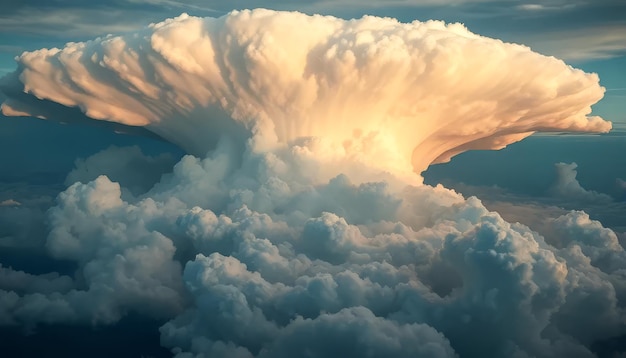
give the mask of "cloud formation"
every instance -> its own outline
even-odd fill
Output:
[[[474,197],[468,199],[440,186],[407,186],[398,190],[383,182],[354,184],[344,174],[323,182],[309,180],[316,167],[298,165],[296,150],[279,154],[230,151],[226,145],[204,159],[186,156],[146,194],[123,201],[120,186],[103,175],[90,182],[73,184],[57,198],[57,206],[49,211],[50,231],[46,244],[53,257],[75,261],[79,268],[74,276],[35,275],[3,269],[2,324],[35,325],[39,322],[115,322],[128,312],[172,319],[161,328],[161,342],[180,357],[199,356],[270,357],[292,356],[305,349],[313,356],[341,356],[371,352],[382,355],[438,357],[467,356],[593,356],[589,348],[593,342],[625,333],[624,251],[613,232],[580,212],[568,213],[552,222],[561,240],[555,247],[523,225],[506,223],[497,213],[490,212]]]
[[[167,153],[164,153],[154,157],[145,155],[138,146],[128,147],[124,147],[110,146],[110,147],[91,156],[84,159],[78,159],[75,163],[75,167],[66,177],[65,182],[68,186],[77,182],[87,183],[95,179],[101,175],[105,175],[112,180],[119,183],[124,188],[128,188],[133,195],[142,194],[146,192],[160,179],[161,175],[171,170],[175,163],[173,156]]]
[[[524,48],[472,34],[462,26],[434,22],[402,24],[394,20],[371,17],[348,21],[327,17],[257,10],[236,12],[218,19],[181,16],[129,35],[66,45],[64,49],[41,50],[20,56],[18,71],[2,80],[9,96],[2,109],[10,115],[42,114],[42,102],[76,106],[93,119],[142,126],[198,155],[186,155],[171,168],[170,158],[145,156],[135,148],[111,148],[79,162],[68,176],[68,185],[45,215],[49,226],[45,246],[52,258],[74,262],[76,269],[72,274],[35,274],[0,266],[0,324],[35,328],[39,323],[113,324],[131,312],[168,321],[160,329],[161,343],[179,357],[292,357],[306,352],[310,357],[381,356],[453,357],[457,356],[592,357],[592,343],[626,334],[626,284],[624,252],[614,232],[580,212],[567,212],[551,222],[559,241],[552,244],[526,226],[508,223],[497,213],[488,211],[476,197],[466,198],[442,186],[423,186],[412,172],[471,148],[496,149],[538,131],[607,131],[611,124],[586,114],[603,93],[596,77]],[[43,102],[11,91],[20,86]],[[564,172],[564,187],[572,187],[574,180]]]
[[[608,203],[612,201],[611,197],[605,194],[599,193],[592,190],[588,190],[582,187],[576,178],[577,174],[577,163],[556,163],[555,165],[557,176],[557,180],[551,188],[550,191],[555,196],[572,200],[578,200],[594,202],[601,202]]]
[[[299,13],[256,10],[232,12],[220,18],[199,18],[182,15],[126,36],[110,36],[83,43],[71,43],[62,49],[47,49],[26,53],[19,57],[17,75],[5,77],[3,87],[9,97],[1,108],[6,115],[41,115],[40,102],[13,93],[18,88],[37,98],[79,108],[90,118],[144,127],[194,154],[204,156],[224,136],[253,138],[256,150],[265,150],[290,144],[302,138],[323,137],[338,153],[394,173],[422,172],[431,163],[446,161],[455,154],[472,149],[498,149],[538,131],[574,131],[607,132],[612,126],[598,117],[588,117],[590,106],[604,96],[596,75],[574,69],[557,59],[536,54],[526,47],[507,43],[473,34],[461,25],[433,21],[404,24],[389,18],[364,17],[358,20],[346,20],[325,16],[310,16]]]

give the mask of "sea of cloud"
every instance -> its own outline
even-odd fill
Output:
[[[395,189],[385,182],[355,183],[341,174],[329,180],[318,179],[317,168],[299,165],[300,146],[282,155],[249,151],[242,155],[226,144],[204,159],[187,155],[150,190],[133,194],[105,176],[74,183],[56,198],[56,205],[46,213],[51,227],[45,245],[54,258],[74,261],[79,269],[72,275],[45,274],[35,275],[3,267],[0,276],[0,323],[34,328],[39,323],[113,324],[130,311],[171,320],[161,328],[161,342],[180,356],[291,356],[306,351],[312,356],[372,355],[377,356],[555,356],[593,356],[588,347],[596,341],[625,333],[626,255],[614,232],[580,212],[568,212],[551,222],[551,243],[524,225],[507,223],[497,213],[488,211],[476,197],[466,198],[440,186],[418,185]],[[133,147],[108,150],[91,157],[96,160],[141,154]],[[154,163],[154,158],[144,156],[144,163]]]
[[[549,239],[521,224],[508,222],[473,197],[465,197],[442,186],[423,185],[418,174],[431,163],[472,148],[496,149],[538,131],[608,131],[611,123],[589,116],[590,106],[603,96],[597,77],[572,68],[557,59],[540,56],[529,49],[472,34],[462,26],[435,22],[402,24],[394,20],[369,17],[356,20],[259,10],[235,12],[218,19],[183,16],[157,24],[137,33],[69,44],[64,48],[22,54],[18,70],[1,82],[8,97],[2,108],[7,115],[39,115],[58,120],[46,101],[78,107],[90,118],[142,126],[189,151],[178,163],[170,156],[148,156],[135,147],[112,147],[78,162],[66,181],[68,185],[45,214],[46,238],[40,243],[52,258],[75,263],[75,272],[37,274],[0,265],[0,324],[35,329],[40,324],[114,324],[130,313],[168,320],[160,329],[161,343],[179,357],[346,357],[350,356],[395,357],[593,357],[592,343],[626,334],[626,254],[615,233],[581,211],[564,212],[549,222]],[[575,166],[562,164],[554,195],[600,196],[581,187],[571,174]],[[0,209],[20,209],[19,202],[6,200]],[[18,94],[20,86],[30,95]]]

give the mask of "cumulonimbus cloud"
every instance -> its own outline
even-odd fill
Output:
[[[259,10],[236,12],[215,20],[183,16],[154,25],[140,32],[22,54],[17,71],[2,81],[9,98],[2,108],[6,114],[51,116],[51,102],[78,107],[90,118],[144,127],[199,156],[186,155],[168,172],[168,158],[144,156],[137,148],[111,148],[79,162],[67,180],[78,180],[61,193],[47,215],[49,230],[45,245],[51,257],[76,263],[75,275],[35,275],[0,266],[0,325],[32,326],[41,323],[113,324],[130,312],[168,320],[160,329],[162,343],[179,357],[285,357],[306,354],[312,357],[377,356],[393,357],[516,356],[592,356],[592,343],[626,333],[626,255],[614,232],[580,212],[571,212],[551,221],[555,235],[565,236],[555,247],[524,225],[508,223],[474,197],[468,199],[441,186],[407,185],[405,175],[467,149],[495,149],[538,131],[608,131],[611,124],[587,114],[603,92],[595,77],[528,49],[472,34],[462,26],[434,22],[402,24],[394,20],[371,17],[349,21],[327,17]],[[111,176],[92,176],[92,166]],[[372,174],[383,169],[387,176]]]
[[[367,16],[357,20],[264,10],[232,12],[220,18],[200,18],[184,15],[150,26],[139,32],[120,36],[109,36],[82,43],[70,43],[61,49],[46,49],[22,54],[18,59],[19,69],[4,80],[3,88],[10,98],[2,106],[3,114],[53,117],[41,102],[19,93],[23,91],[37,98],[79,108],[90,118],[144,127],[196,155],[205,155],[223,135],[253,137],[257,149],[266,150],[308,137],[323,137],[344,153],[390,172],[422,172],[429,164],[445,161],[454,155],[470,149],[499,149],[539,131],[574,131],[607,132],[611,124],[590,114],[590,106],[602,98],[604,89],[598,84],[598,77],[573,68],[558,59],[537,54],[526,47],[473,34],[462,25],[436,21],[401,23],[394,19]]]

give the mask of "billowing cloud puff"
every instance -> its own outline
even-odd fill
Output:
[[[552,194],[559,197],[568,198],[571,200],[579,200],[595,202],[603,202],[607,203],[612,201],[611,197],[607,195],[583,188],[576,178],[578,165],[575,163],[556,163],[555,166],[557,174],[557,179],[551,189]]]
[[[5,298],[11,298],[0,310],[4,310],[4,323],[30,325],[40,322],[53,323],[65,322],[94,323],[106,323],[115,322],[125,315],[129,308],[156,317],[167,317],[181,310],[185,298],[180,278],[181,268],[179,263],[172,260],[175,248],[170,240],[160,233],[149,229],[150,213],[153,209],[153,202],[142,202],[136,207],[128,207],[121,200],[120,186],[103,176],[87,184],[76,183],[60,194],[57,200],[58,205],[50,210],[48,218],[52,227],[46,245],[53,258],[76,261],[79,268],[68,289],[67,280],[63,280],[65,290],[48,292],[16,289],[13,277],[27,274],[17,272],[5,273],[0,286]],[[36,286],[50,287],[60,279],[47,275],[27,277]],[[123,216],[135,217],[138,221],[124,223]],[[16,294],[24,294],[18,299]]]
[[[9,97],[1,109],[7,115],[31,115],[53,118],[48,102],[79,108],[90,118],[144,127],[194,154],[204,156],[224,136],[253,138],[255,150],[265,150],[310,137],[324,137],[334,149],[335,154],[365,162],[379,169],[399,173],[422,172],[430,163],[446,161],[454,155],[470,149],[498,149],[538,131],[577,131],[606,132],[612,126],[598,117],[588,117],[590,106],[604,96],[596,75],[574,69],[557,59],[540,55],[523,46],[507,43],[473,34],[460,24],[446,24],[437,21],[402,23],[390,18],[366,17],[356,20],[264,10],[232,12],[220,18],[198,18],[185,15],[156,24],[136,33],[120,36],[109,36],[82,43],[69,43],[62,49],[47,49],[21,54],[17,72],[4,78],[2,88]]]
[[[44,223],[46,215],[46,210],[53,204],[54,198],[63,188],[48,188],[42,185],[21,183],[17,184],[10,184],[2,183],[0,186],[0,218],[0,247],[10,250],[23,248],[29,250],[41,247],[45,241],[46,231]],[[16,252],[12,252],[9,256],[16,256]]]
[[[65,181],[68,186],[76,182],[81,182],[86,183],[95,179],[101,175],[105,175],[110,179],[119,183],[124,188],[130,189],[131,193],[136,194],[146,193],[159,179],[161,175],[171,170],[175,162],[174,158],[170,154],[164,153],[154,157],[145,155],[137,146],[122,148],[116,146],[112,146],[87,158],[76,160],[75,167],[67,176]]]
[[[306,350],[311,356],[377,355],[438,357],[469,356],[593,356],[589,348],[593,342],[626,333],[624,251],[613,232],[582,213],[573,212],[553,221],[563,240],[555,247],[523,225],[506,223],[497,213],[489,212],[476,197],[467,199],[443,187],[411,186],[396,188],[383,182],[353,183],[343,174],[322,183],[307,180],[310,166],[297,166],[298,151],[275,153],[242,153],[219,150],[204,159],[186,156],[147,193],[124,200],[120,186],[103,175],[90,182],[73,184],[57,198],[57,206],[49,211],[50,233],[46,242],[52,257],[75,261],[79,268],[74,277],[29,274],[3,269],[0,284],[3,291],[0,315],[4,324],[34,325],[40,322],[114,322],[128,312],[172,319],[161,328],[161,342],[180,357],[204,356],[263,357],[293,356]]]
[[[583,187],[577,178],[577,163],[554,163],[556,176],[551,184],[546,183],[544,187],[538,186],[537,194],[520,193],[520,189],[514,190],[493,186],[477,186],[451,181],[446,181],[446,186],[460,192],[466,196],[478,196],[489,210],[496,211],[507,221],[521,223],[530,227],[541,234],[551,245],[560,246],[563,239],[564,232],[560,230],[555,231],[553,227],[557,218],[566,215],[569,211],[584,208],[585,214],[602,223],[603,227],[611,228],[618,235],[624,231],[624,212],[626,212],[626,203],[617,196],[612,196]],[[611,187],[600,189],[610,192]]]

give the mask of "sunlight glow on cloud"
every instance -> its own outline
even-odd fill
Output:
[[[0,202],[0,206],[17,206],[21,205],[21,203],[15,200],[11,199],[7,199]]]
[[[31,328],[41,324],[114,324],[130,313],[163,320],[160,342],[179,358],[228,357],[335,357],[363,356],[406,357],[593,357],[592,343],[626,333],[626,255],[615,233],[582,212],[568,212],[549,222],[559,245],[553,245],[525,225],[508,223],[497,213],[488,211],[477,197],[467,198],[442,186],[423,186],[417,175],[429,165],[470,149],[498,149],[538,131],[608,131],[612,124],[590,114],[590,106],[604,95],[596,77],[523,47],[472,34],[461,25],[433,21],[402,24],[395,20],[370,17],[348,21],[330,17],[258,10],[235,12],[218,19],[181,16],[122,37],[115,36],[22,54],[18,70],[1,81],[8,98],[2,108],[5,115],[39,114],[54,119],[44,105],[51,102],[79,108],[93,119],[142,126],[190,152],[175,164],[169,156],[146,156],[137,148],[112,147],[79,161],[67,177],[68,186],[45,215],[49,230],[44,246],[51,257],[76,264],[73,276],[54,273],[39,275],[0,266],[0,324]],[[564,166],[559,187],[582,194],[572,167]],[[5,206],[5,212],[22,207]]]
[[[185,15],[156,24],[131,35],[106,37],[83,43],[71,43],[62,49],[44,49],[23,54],[19,59],[19,68],[14,76],[5,77],[3,88],[10,97],[1,108],[6,115],[37,114],[38,102],[9,94],[19,88],[37,98],[79,108],[90,118],[144,127],[194,154],[203,155],[214,147],[221,136],[250,137],[256,144],[254,150],[272,150],[305,138],[318,137],[343,156],[354,157],[392,173],[422,172],[431,163],[443,162],[463,151],[474,149],[499,149],[539,131],[607,132],[612,126],[598,117],[588,117],[590,106],[604,96],[597,76],[572,68],[557,59],[536,54],[525,47],[475,35],[461,25],[433,21],[404,24],[388,18],[366,17],[356,20],[263,10],[233,12],[221,18],[198,18]]]

